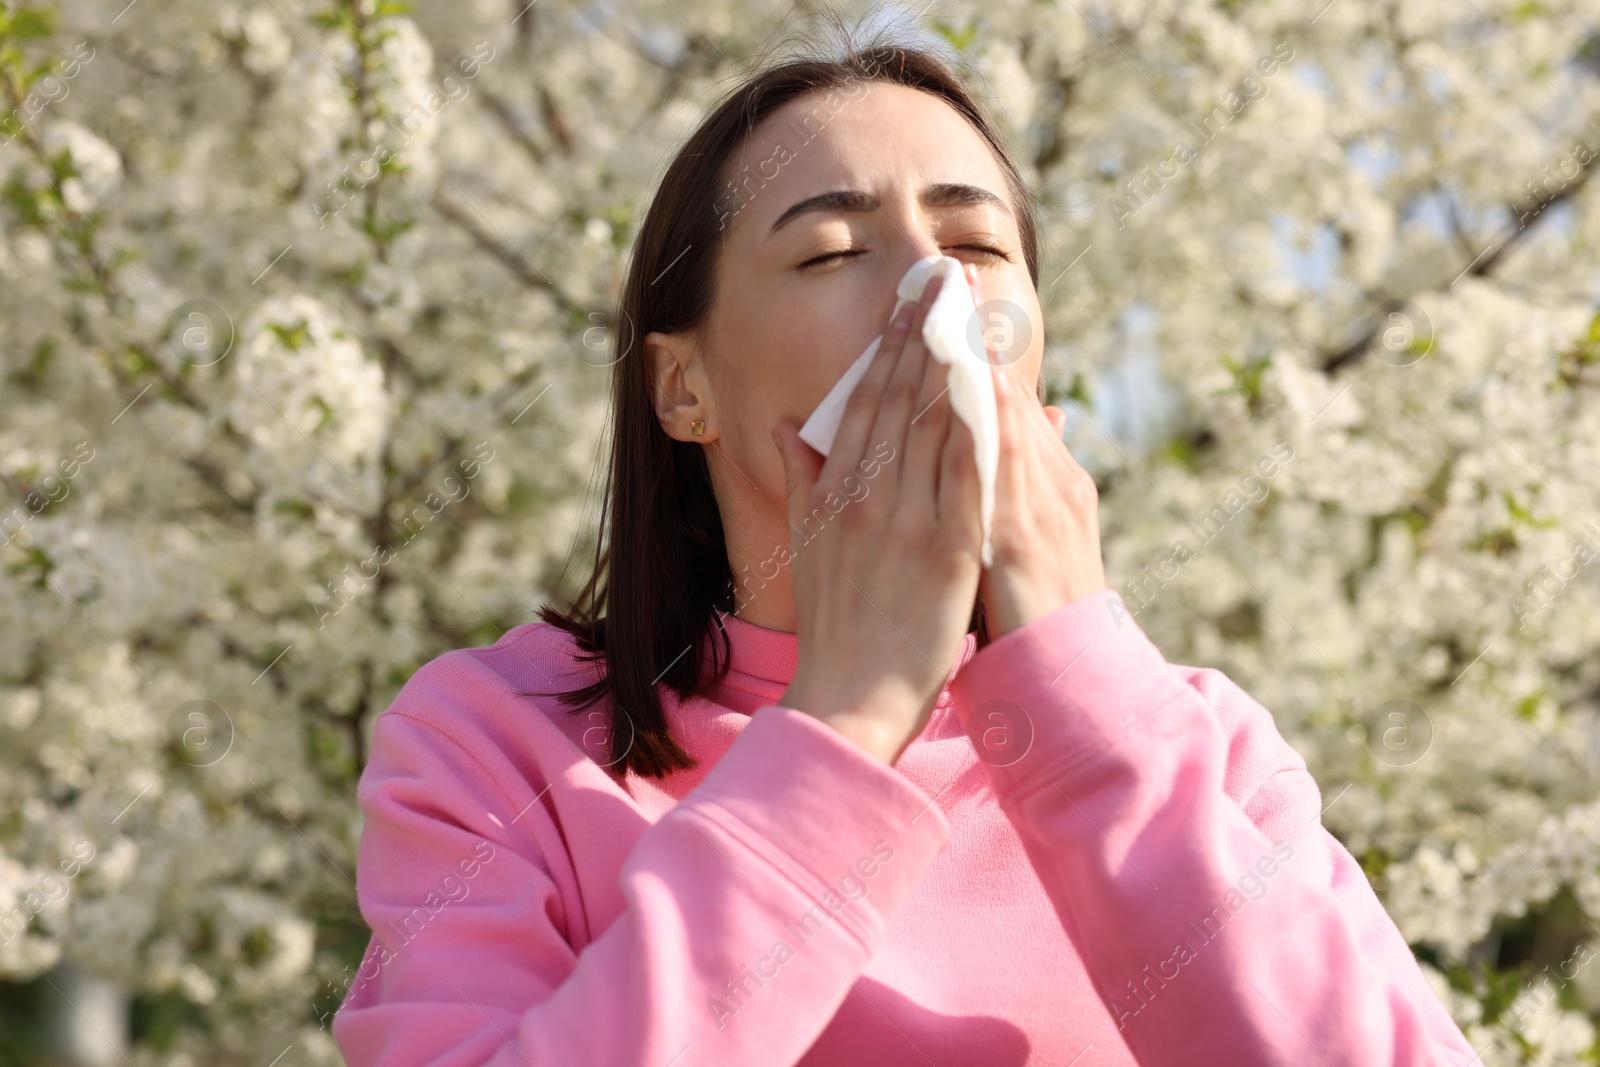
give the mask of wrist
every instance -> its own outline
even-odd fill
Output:
[[[904,747],[905,738],[900,737],[883,722],[870,716],[857,713],[813,715],[855,744],[868,755],[886,766],[891,766]]]
[[[797,676],[777,701],[780,705],[800,711],[827,724],[885,765],[892,765],[908,739],[902,726],[897,728],[896,723],[905,723],[907,716],[892,714],[893,699],[885,694],[851,694],[825,687],[814,686]]]
[[[1051,614],[1069,604],[1107,588],[1103,580],[1098,584],[1090,583],[1065,591],[1053,590],[1045,584],[1011,580],[998,576],[986,586],[984,593],[985,612],[990,636],[994,639],[1021,628],[1038,619]]]

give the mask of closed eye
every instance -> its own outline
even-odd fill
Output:
[[[822,254],[800,264],[797,269],[803,270],[823,263],[864,254],[864,250],[854,249]],[[979,252],[1005,260],[1009,262],[1011,258],[1005,251],[981,244],[962,244],[956,248]]]
[[[957,247],[964,249],[981,252],[1009,261],[1011,257],[1004,251],[986,245],[976,244],[965,244]]]
[[[864,250],[856,249],[854,250],[846,250],[819,255],[799,265],[798,269],[803,270],[822,263],[862,254]]]

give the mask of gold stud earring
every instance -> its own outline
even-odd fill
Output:
[[[702,420],[694,420],[691,424],[690,430],[692,435],[699,436],[703,435],[704,423]]]

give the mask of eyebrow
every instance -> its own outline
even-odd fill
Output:
[[[810,212],[861,212],[877,210],[881,202],[878,197],[855,188],[830,191],[807,198],[792,205],[776,219],[767,236],[768,240],[783,226],[798,216]],[[923,207],[946,207],[982,204],[995,206],[1011,215],[1010,208],[1002,198],[987,189],[963,183],[937,183],[923,187],[919,200]]]

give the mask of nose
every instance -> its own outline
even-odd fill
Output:
[[[901,265],[901,277],[916,261],[932,256],[938,256],[943,254],[941,247],[920,217],[911,217],[909,220],[897,223],[903,238],[903,251],[904,261]]]
[[[939,244],[919,220],[891,219],[892,223],[899,232],[896,251],[889,259],[893,265],[890,291],[884,295],[886,302],[882,310],[883,321],[888,322],[895,303],[899,300],[898,289],[900,281],[915,263],[925,258],[940,256],[944,254]]]

